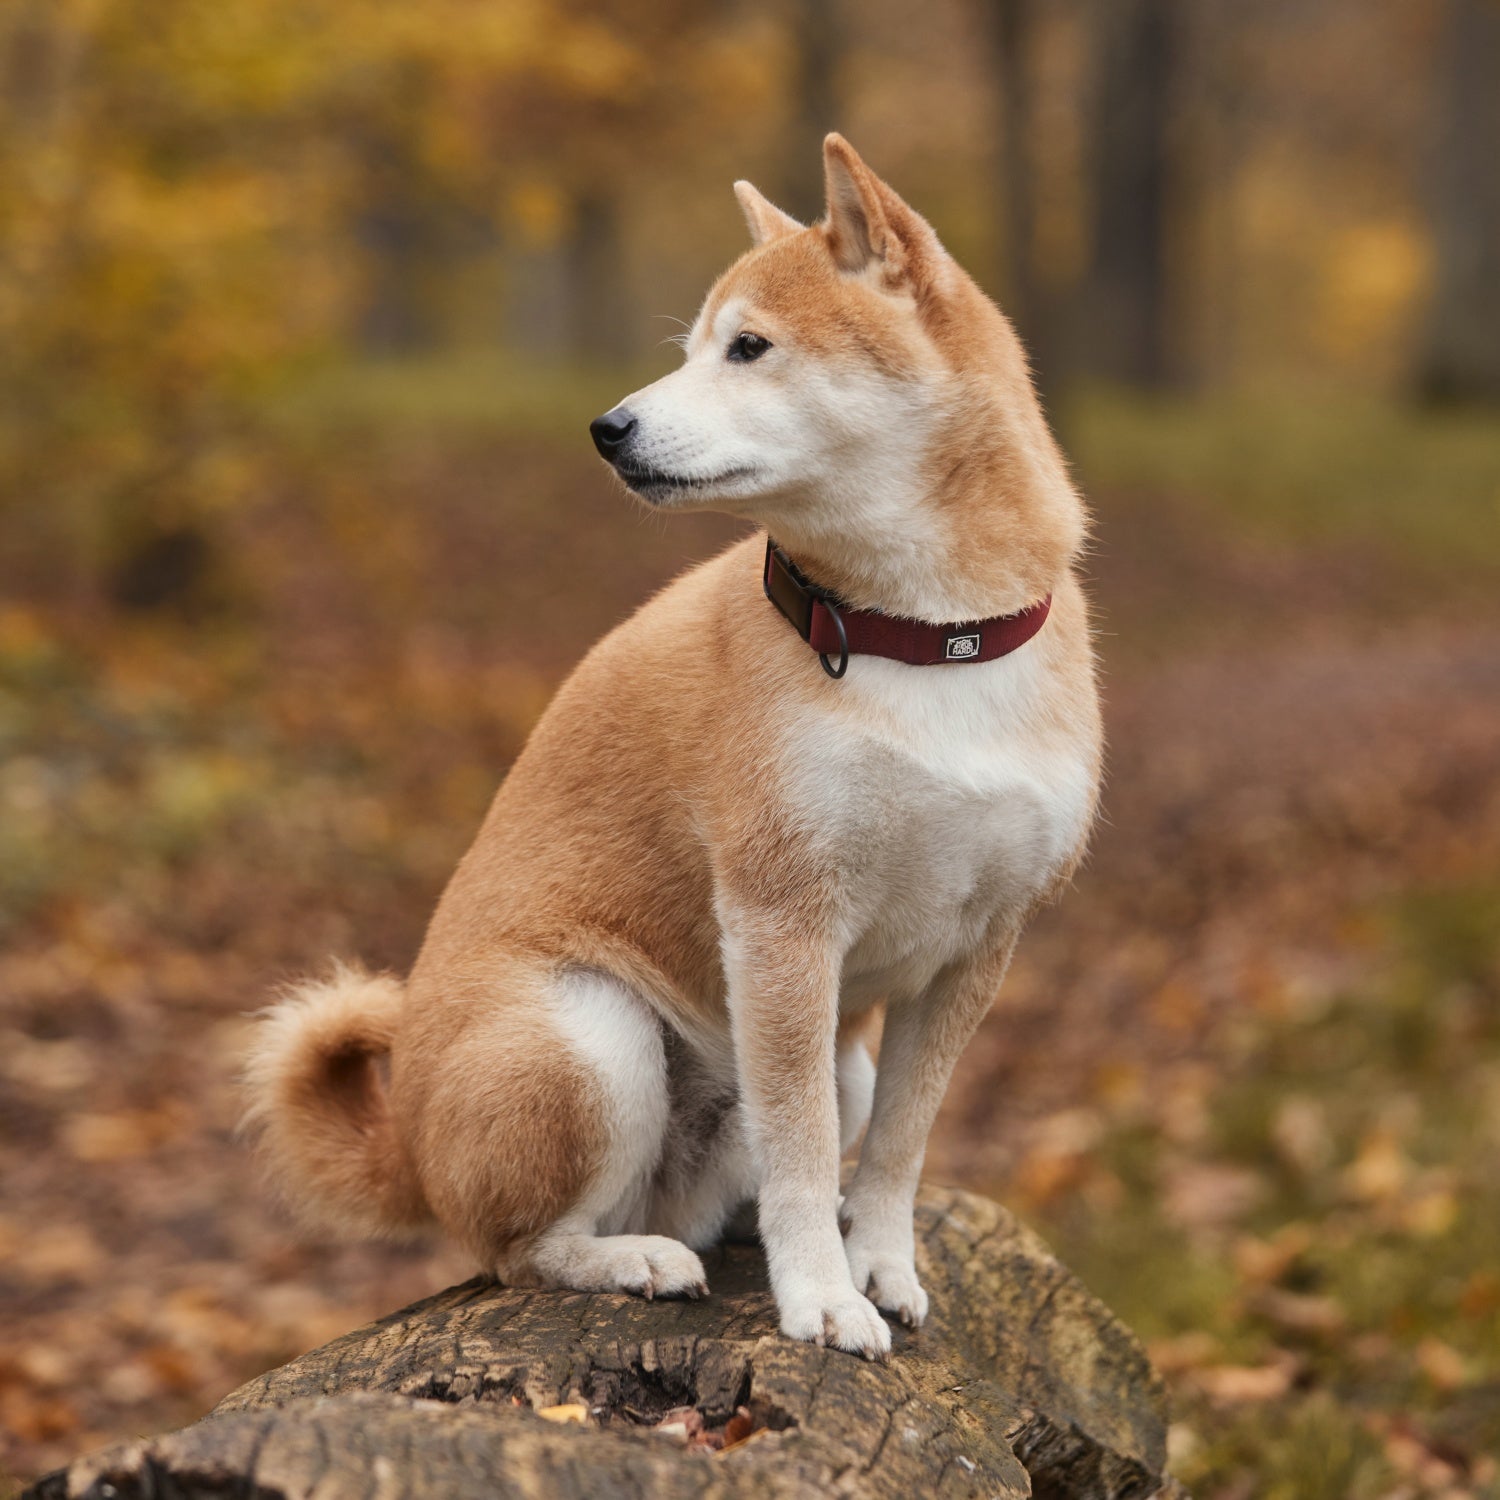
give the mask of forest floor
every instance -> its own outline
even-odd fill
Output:
[[[1026,939],[1001,999],[960,1067],[932,1144],[928,1173],[992,1194],[1021,1212],[1148,1343],[1172,1390],[1174,1469],[1200,1500],[1500,1496],[1500,587],[1500,470],[1471,458],[1472,436],[1405,438],[1376,423],[1341,470],[1291,433],[1174,428],[1176,418],[1099,407],[1075,440],[1100,520],[1093,557],[1111,745],[1104,818],[1089,865]],[[253,1374],[470,1272],[450,1250],[337,1245],[296,1232],[257,1183],[234,1131],[247,1017],[283,979],[341,955],[404,969],[437,893],[551,689],[588,643],[679,567],[735,533],[714,517],[646,518],[612,489],[576,435],[423,422],[288,440],[282,481],[253,511],[223,519],[225,577],[207,610],[124,615],[35,579],[0,581],[0,897],[0,1491],[105,1440],[186,1423]],[[1435,499],[1402,490],[1407,473],[1442,477]]]

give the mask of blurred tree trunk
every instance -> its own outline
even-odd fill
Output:
[[[1164,386],[1173,376],[1167,293],[1167,228],[1171,177],[1170,140],[1177,44],[1174,0],[1107,0],[1096,21],[1099,63],[1092,150],[1095,214],[1087,303],[1090,319],[1085,359],[1093,374],[1146,386]]]
[[[356,233],[368,259],[367,293],[359,319],[359,340],[366,348],[381,354],[410,352],[432,342],[420,296],[425,268],[424,224],[419,210],[400,192],[383,191],[359,216]]]
[[[821,142],[824,135],[845,125],[840,118],[837,67],[842,48],[842,30],[835,0],[793,0],[791,18],[797,70],[794,88],[792,123],[786,145],[779,186],[784,210],[806,223],[821,216],[824,205]]]
[[[1034,114],[1033,41],[1037,19],[1037,0],[994,0],[986,9],[987,31],[993,54],[1001,130],[1001,190],[996,199],[1001,217],[998,229],[1004,309],[1016,327],[1028,351],[1036,381],[1045,398],[1054,392],[1061,374],[1062,352],[1058,309],[1038,273],[1035,258],[1036,224],[1036,185],[1031,147]]]
[[[621,196],[605,188],[595,187],[584,190],[576,200],[572,225],[564,247],[569,309],[569,352],[580,359],[609,361],[627,358],[645,348],[647,329],[643,317],[633,308],[625,262]]]
[[[1500,401],[1500,4],[1495,0],[1449,0],[1438,82],[1438,102],[1442,117],[1440,154],[1434,175],[1435,281],[1418,379],[1420,394],[1432,402]]]
[[[381,354],[410,352],[432,343],[434,333],[425,300],[433,228],[431,207],[424,200],[424,172],[411,158],[403,110],[394,124],[363,122],[358,139],[363,191],[354,226],[366,266],[365,295],[356,326],[361,345]]]
[[[506,254],[505,342],[522,352],[542,358],[610,362],[640,354],[646,343],[647,322],[633,304],[624,253],[621,195],[608,189],[590,187],[580,190],[573,200],[567,226],[555,239],[533,244],[516,237]]]

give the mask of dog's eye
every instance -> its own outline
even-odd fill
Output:
[[[726,353],[726,359],[736,362],[749,362],[757,359],[772,346],[769,340],[753,333],[745,332],[736,336],[731,342]]]

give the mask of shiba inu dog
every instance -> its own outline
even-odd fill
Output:
[[[690,1297],[707,1292],[700,1256],[744,1205],[755,1204],[783,1332],[877,1359],[891,1348],[883,1311],[920,1325],[929,1302],[914,1270],[913,1201],[927,1138],[956,1059],[996,994],[1024,921],[1076,868],[1094,818],[1102,739],[1086,603],[1074,570],[1087,523],[1009,323],[945,251],[932,229],[835,134],[825,141],[827,217],[804,228],[743,182],[735,185],[754,245],[713,287],[685,343],[684,364],[593,423],[595,443],[631,492],[661,510],[717,507],[762,529],[679,579],[594,647],[560,690],[512,768],[443,897],[406,984],[346,969],[297,989],[267,1015],[250,1069],[251,1112],[273,1173],[290,1198],[326,1222],[382,1234],[438,1222],[506,1283]],[[856,1172],[840,1199],[840,1160],[869,1122]],[[878,1077],[864,1038],[883,1009]]]

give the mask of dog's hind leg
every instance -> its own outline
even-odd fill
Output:
[[[562,976],[553,1016],[570,1049],[591,1076],[603,1126],[597,1163],[577,1201],[530,1245],[523,1256],[524,1266],[543,1284],[582,1290],[629,1292],[645,1296],[702,1296],[708,1289],[699,1257],[676,1238],[630,1231],[644,1228],[651,1181],[659,1162],[669,1114],[669,1097],[661,1025],[647,1005],[618,981],[600,972],[579,970]]]
[[[660,1023],[647,1005],[623,984],[600,971],[576,969],[524,976],[527,993],[480,1013],[463,1031],[461,1071],[454,1063],[430,1070],[442,1089],[467,1088],[443,1113],[449,1128],[440,1147],[429,1127],[424,1158],[443,1153],[430,1194],[441,1217],[478,1251],[485,1263],[509,1284],[634,1293],[645,1296],[700,1296],[707,1288],[699,1257],[676,1239],[642,1233],[652,1177],[657,1167],[668,1117],[668,1092]]]

